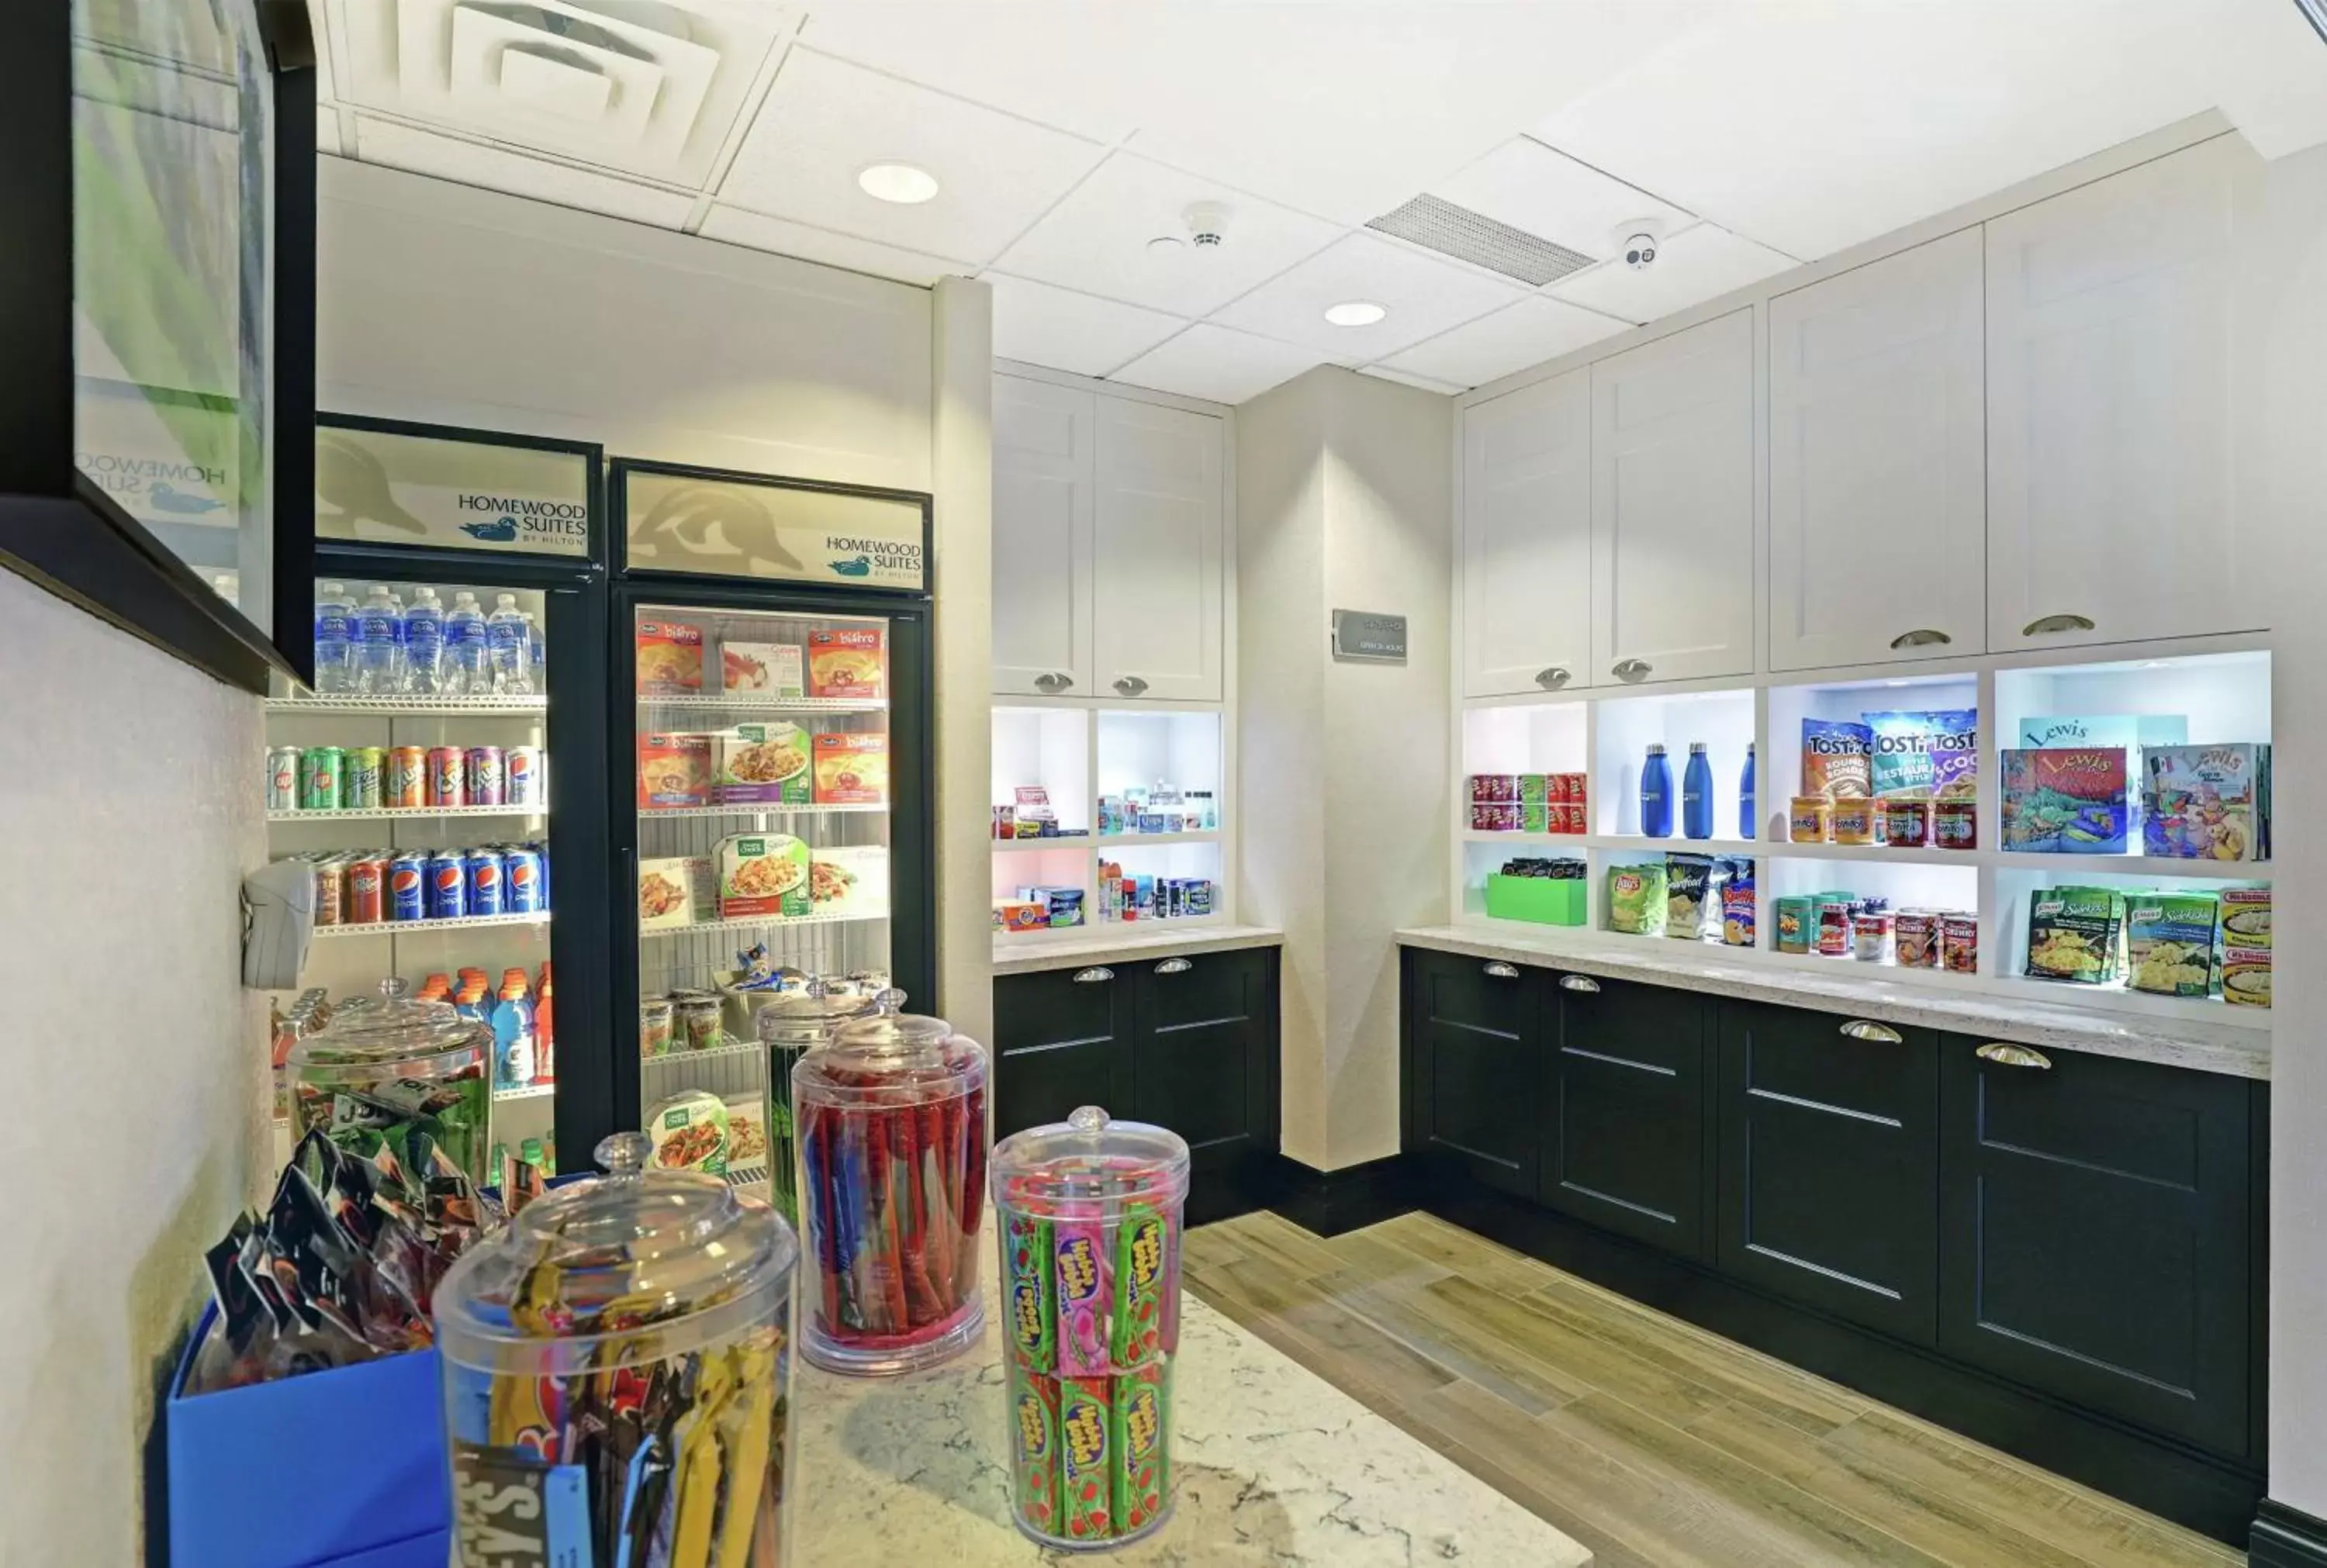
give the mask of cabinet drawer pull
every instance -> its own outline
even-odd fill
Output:
[[[1618,663],[1612,667],[1612,673],[1618,678],[1630,681],[1640,679],[1650,674],[1651,667],[1647,661],[1636,658],[1628,658]]]
[[[1889,645],[1893,650],[1916,647],[1949,644],[1953,640],[1948,633],[1932,629],[1919,629],[1903,633],[1891,640]]]
[[[1519,969],[1511,964],[1500,961],[1491,961],[1483,965],[1483,971],[1488,976],[1501,979],[1517,979],[1519,975]]]
[[[1597,993],[1602,989],[1597,980],[1586,975],[1571,974],[1561,976],[1558,984],[1565,989],[1579,993]]]
[[[1117,679],[1114,683],[1115,689],[1126,695],[1135,696],[1146,690],[1149,683],[1143,678],[1135,676],[1126,676]]]
[[[1115,977],[1112,969],[1103,966],[1094,966],[1077,971],[1072,977],[1073,983],[1085,984],[1111,981]]]
[[[1850,1021],[1840,1026],[1840,1032],[1850,1038],[1860,1041],[1892,1044],[1902,1043],[1903,1037],[1894,1029],[1878,1022],[1863,1019]]]
[[[2052,1064],[2048,1057],[2034,1049],[2009,1042],[1989,1042],[1977,1047],[1975,1055],[1981,1059],[2005,1066],[2026,1069],[2050,1069]]]
[[[1063,672],[1047,672],[1036,677],[1034,682],[1038,689],[1045,693],[1056,693],[1073,686],[1072,677]]]
[[[1565,685],[1572,677],[1570,670],[1564,667],[1553,666],[1539,671],[1534,678],[1538,686],[1546,689],[1556,689]]]
[[[2023,636],[2036,636],[2097,630],[2095,621],[2079,614],[2065,613],[2041,617],[2023,627]]]
[[[1192,967],[1192,962],[1186,957],[1171,957],[1159,962],[1154,967],[1154,973],[1161,975],[1175,975],[1189,971]]]

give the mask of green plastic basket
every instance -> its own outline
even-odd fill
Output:
[[[1485,883],[1485,909],[1490,917],[1561,926],[1582,927],[1586,923],[1586,882],[1581,879],[1556,879],[1489,873]]]

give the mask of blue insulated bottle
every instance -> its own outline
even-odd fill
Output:
[[[1751,841],[1756,837],[1757,820],[1755,768],[1755,746],[1749,742],[1741,783],[1740,822],[1739,837]]]
[[[1672,831],[1672,781],[1664,745],[1652,743],[1648,748],[1640,781],[1640,823],[1642,835],[1654,838],[1668,838]]]

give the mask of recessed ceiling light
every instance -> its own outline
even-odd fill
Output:
[[[856,180],[862,191],[878,200],[897,204],[921,204],[939,194],[939,183],[932,173],[912,163],[883,162],[868,165],[860,172]]]
[[[1388,313],[1386,307],[1375,302],[1365,300],[1350,300],[1330,305],[1322,314],[1329,323],[1341,327],[1361,327],[1374,324],[1385,319]]]

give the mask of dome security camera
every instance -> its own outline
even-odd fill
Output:
[[[1647,232],[1637,232],[1628,237],[1624,243],[1624,258],[1628,266],[1638,272],[1646,270],[1655,262],[1658,253],[1658,242],[1654,235]]]

